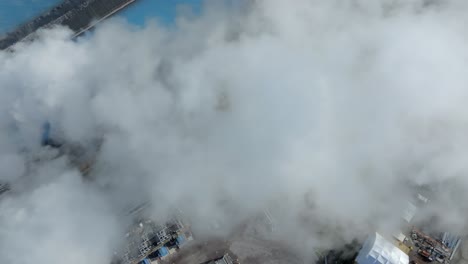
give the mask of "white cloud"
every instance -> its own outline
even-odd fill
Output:
[[[170,207],[178,206],[202,223],[214,217],[234,225],[252,213],[272,204],[281,212],[278,221],[285,224],[281,227],[312,246],[328,246],[351,239],[375,228],[390,229],[399,223],[400,214],[411,192],[408,183],[438,185],[446,181],[458,183],[457,195],[462,197],[468,185],[465,175],[466,124],[467,69],[464,28],[466,5],[457,0],[423,7],[421,0],[405,4],[400,1],[355,1],[353,5],[334,1],[265,1],[253,2],[251,8],[234,10],[215,9],[192,21],[180,19],[177,30],[169,31],[155,25],[139,30],[115,20],[102,26],[92,38],[74,42],[68,41],[69,33],[60,29],[45,33],[41,40],[19,48],[15,54],[0,54],[1,109],[13,109],[29,122],[20,123],[18,135],[30,149],[37,148],[35,138],[42,120],[49,117],[70,141],[85,144],[103,130],[105,140],[95,171],[96,185],[113,186],[101,194],[65,176],[67,169],[54,164],[53,176],[33,181],[30,192],[22,194],[19,202],[3,202],[2,206],[18,217],[4,220],[8,239],[30,237],[33,244],[48,238],[50,245],[36,254],[35,263],[49,263],[58,244],[62,254],[82,263],[98,263],[108,258],[109,238],[116,234],[103,223],[112,220],[112,212],[101,212],[102,208],[123,206],[128,200],[150,198],[154,203],[154,214],[163,216]],[[463,208],[449,206],[456,196],[442,196],[438,207],[447,210],[447,215],[463,229],[466,217]],[[6,158],[18,154],[6,133],[0,138],[0,142],[11,146],[2,155]],[[13,252],[23,247],[19,239],[4,249]],[[69,206],[77,200],[83,213],[77,215]],[[51,233],[32,232],[38,224],[45,226]],[[102,228],[100,239],[90,242],[90,236]],[[5,114],[0,121],[5,128],[12,118]],[[0,260],[10,261],[10,254],[0,254]],[[67,238],[75,250],[62,245]],[[59,226],[54,215],[62,215]],[[60,198],[66,201],[51,207]],[[35,217],[34,210],[42,211]]]

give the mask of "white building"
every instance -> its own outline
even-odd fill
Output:
[[[395,245],[377,233],[373,234],[365,242],[356,259],[357,264],[409,264],[409,256]]]

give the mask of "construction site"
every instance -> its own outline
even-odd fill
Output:
[[[429,262],[436,262],[440,263],[447,264],[453,259],[458,248],[461,242],[461,239],[446,232],[439,234],[441,235],[433,236],[429,235],[414,227],[411,231],[410,239],[408,239],[407,245],[410,249],[409,254],[411,264],[421,264]]]
[[[396,232],[392,235],[378,233],[370,235],[359,251],[355,261],[359,264],[376,263],[409,264],[418,264],[433,263],[449,264],[455,257],[462,241],[461,237],[448,232],[434,231],[435,229],[431,222],[422,217],[423,221],[414,221],[421,209],[429,203],[429,199],[418,193],[413,201],[408,202],[407,208],[402,216],[402,222],[401,231]]]
[[[151,220],[143,220],[137,224],[129,228],[129,230],[125,235],[124,242],[122,248],[117,250],[114,255],[114,261],[111,263],[120,264],[131,264],[138,263],[146,258],[150,257],[154,260],[163,259],[173,251],[183,246],[185,242],[193,239],[193,238],[188,225],[184,224],[180,218],[175,218],[163,224],[159,224]]]

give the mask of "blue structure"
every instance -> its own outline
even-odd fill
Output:
[[[48,144],[50,140],[50,134],[51,126],[49,122],[47,120],[43,125],[43,127],[41,139],[41,145],[43,146],[48,145]]]
[[[147,258],[146,258],[139,263],[140,264],[151,264],[151,261]]]
[[[165,246],[161,247],[158,251],[158,253],[160,257],[164,257],[168,255],[169,253],[169,252],[167,248],[168,247],[163,247]]]
[[[63,145],[62,144],[55,140],[51,138],[51,125],[49,121],[46,121],[43,125],[41,139],[41,145],[44,146],[49,146],[55,148],[59,148]]]
[[[447,232],[445,232],[442,237],[442,241],[444,244],[444,245],[453,250],[459,242],[460,238],[459,237],[454,235]]]
[[[184,235],[180,234],[182,235],[179,235],[176,239],[176,243],[178,247],[179,245],[179,247],[183,245],[184,244],[186,240]]]
[[[446,246],[452,250],[451,257],[450,255],[450,260],[453,259],[454,256],[461,242],[461,238],[458,236],[446,232],[442,234],[442,243]]]

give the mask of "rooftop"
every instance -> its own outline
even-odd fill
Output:
[[[409,256],[391,242],[386,239],[376,232],[374,235],[369,236],[369,237],[364,244],[357,257],[355,261],[359,264],[409,264]]]

